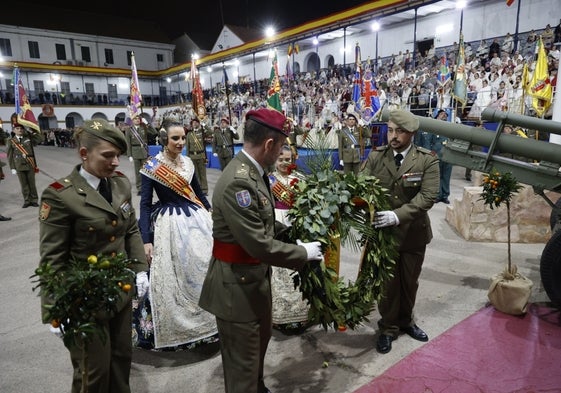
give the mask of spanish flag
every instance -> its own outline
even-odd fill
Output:
[[[552,101],[552,89],[549,78],[547,57],[541,37],[540,37],[537,43],[537,50],[538,54],[533,75],[528,87],[528,92],[533,99],[532,105],[539,117],[542,117],[549,108]]]
[[[511,6],[514,2],[514,0],[506,0],[506,4],[507,6]]]

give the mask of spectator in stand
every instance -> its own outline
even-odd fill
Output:
[[[489,60],[493,58],[495,53],[496,53],[500,60],[501,50],[501,48],[497,38],[495,38],[489,48],[488,58]]]
[[[488,52],[488,47],[485,40],[481,40],[476,52],[476,54],[482,61],[483,59],[483,58],[487,56]]]
[[[505,53],[511,55],[514,47],[514,42],[513,38],[509,32],[508,32],[503,41],[501,48],[501,50],[503,54]]]
[[[555,27],[554,32],[554,43],[557,43],[561,45],[561,18],[559,24]]]
[[[554,32],[550,24],[547,24],[543,32],[542,33],[542,40],[545,48],[547,49],[551,49],[552,47],[554,36]]]

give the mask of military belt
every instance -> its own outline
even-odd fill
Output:
[[[214,239],[212,254],[214,257],[224,262],[236,264],[258,264],[261,262],[247,253],[240,245],[231,243],[226,243],[216,239]]]

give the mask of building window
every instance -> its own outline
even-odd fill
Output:
[[[82,60],[85,62],[91,62],[90,48],[86,46],[82,46],[81,48],[81,52]]]
[[[163,54],[157,54],[157,62],[161,62],[165,61],[163,59]]]
[[[117,85],[115,84],[109,84],[108,87],[108,96],[109,100],[113,101],[118,99]]]
[[[132,55],[132,51],[127,51],[127,63],[130,67],[132,64],[132,59],[131,61]]]
[[[85,83],[86,94],[88,97],[95,96],[95,94],[94,83]]]
[[[40,58],[39,47],[38,42],[34,41],[28,41],[29,54],[30,58],[38,59]]]
[[[1,38],[0,39],[0,55],[3,56],[12,56],[12,51],[11,44],[9,39]]]
[[[70,94],[70,83],[68,82],[60,81],[60,84],[61,94],[66,95]]]
[[[34,87],[34,91],[36,95],[39,94],[41,94],[45,92],[44,87],[44,82],[39,80],[34,80],[33,83]]]
[[[67,59],[66,54],[66,49],[64,44],[55,44],[57,60],[65,60]]]
[[[106,49],[104,50],[105,54],[105,63],[108,64],[114,64],[113,50],[111,49]]]

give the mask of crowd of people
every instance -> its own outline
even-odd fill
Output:
[[[419,130],[418,114],[448,121],[449,113],[462,119],[479,118],[481,109],[500,100],[500,109],[514,110],[522,65],[535,59],[523,57],[511,44],[512,37],[508,33],[501,44],[496,38],[487,52],[466,53],[467,82],[474,94],[468,110],[458,113],[452,110],[451,83],[438,83],[438,56],[429,49],[415,66],[407,53],[391,62],[378,64],[377,86],[381,105],[390,109],[387,132],[379,147],[364,151],[372,142],[372,129],[361,117],[350,97],[353,76],[337,67],[313,77],[305,74],[293,81],[282,99],[283,113],[266,107],[265,97],[257,98],[247,93],[232,93],[233,113],[225,96],[210,96],[206,103],[212,116],[200,122],[187,105],[153,118],[152,125],[133,115],[132,125],[123,131],[100,119],[88,120],[74,130],[73,140],[81,161],[69,175],[52,183],[40,196],[40,265],[52,264],[63,271],[71,258],[84,258],[91,254],[123,252],[140,262],[135,268],[136,296],[126,293],[115,312],[95,319],[110,340],[96,340],[88,346],[90,392],[128,392],[132,354],[131,330],[138,348],[176,350],[219,341],[226,392],[270,393],[264,382],[264,361],[273,327],[299,331],[307,326],[308,306],[293,285],[290,273],[324,257],[319,241],[288,243],[275,237],[278,232],[290,225],[281,191],[291,184],[290,167],[305,136],[313,140],[315,133],[339,150],[340,168],[343,172],[376,176],[390,194],[391,208],[377,212],[372,225],[377,229],[388,228],[396,233],[398,256],[395,271],[378,306],[381,316],[376,346],[378,353],[388,353],[400,333],[421,341],[428,341],[428,335],[417,325],[413,310],[425,253],[432,236],[428,211],[437,202],[448,203],[451,166],[439,159],[439,145],[445,142]],[[34,146],[41,141],[41,133],[28,133],[22,125],[13,122],[13,134],[8,147],[10,166],[21,182],[26,207],[39,206],[37,192],[28,182],[34,183]],[[213,190],[212,203],[207,199],[206,156],[201,154],[210,143],[213,155],[220,159],[222,173]],[[82,349],[68,346],[74,370],[72,392],[82,391]],[[561,26],[547,42],[552,80],[556,74],[560,54],[553,45],[561,39]],[[126,154],[135,165],[134,184],[117,170],[120,155]],[[161,145],[161,152],[152,157],[147,154],[150,135]],[[131,202],[134,188],[140,196],[139,220]],[[50,305],[55,299],[42,292],[42,306]],[[452,70],[455,64],[455,52],[450,51],[448,59]],[[233,144],[242,140],[242,150],[235,155]],[[529,106],[520,101],[520,110],[528,114]],[[482,97],[488,94],[495,99],[487,102]],[[48,314],[43,307],[43,322]]]

